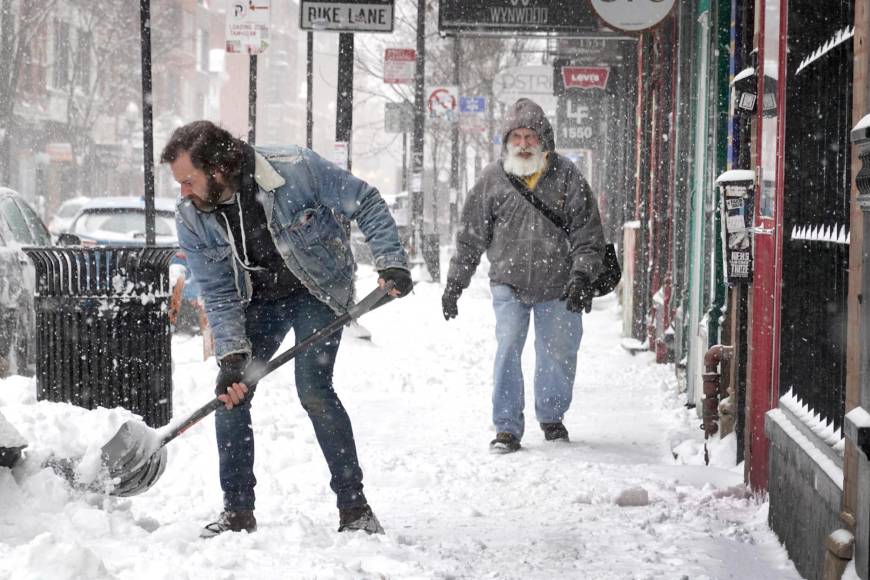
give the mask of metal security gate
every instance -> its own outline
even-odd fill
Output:
[[[24,248],[36,268],[37,368],[37,399],[68,403],[88,408],[121,406],[142,416],[148,425],[155,427],[165,425],[171,417],[171,339],[168,315],[169,284],[168,265],[177,248],[135,247],[54,248]]]
[[[841,428],[844,412],[849,235],[850,176],[849,133],[851,125],[853,2],[849,0],[831,1],[820,11],[818,1],[789,1],[789,48],[787,84],[777,89],[787,91],[784,181],[782,308],[779,395],[790,390],[823,421],[836,429]]]

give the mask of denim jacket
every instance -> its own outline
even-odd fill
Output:
[[[393,267],[408,269],[407,259],[393,219],[385,203],[375,188],[309,150],[295,146],[278,148],[256,148],[255,179],[273,240],[286,265],[314,296],[329,306],[338,314],[344,314],[353,301],[353,280],[356,267],[345,228],[338,216],[355,221],[365,237],[374,257],[374,267],[378,270]],[[186,253],[189,267],[198,284],[215,342],[215,353],[218,360],[231,353],[250,353],[250,344],[245,331],[245,308],[252,295],[249,275],[235,261],[228,236],[214,213],[200,212],[188,199],[180,198],[177,205],[176,218],[180,248]]]

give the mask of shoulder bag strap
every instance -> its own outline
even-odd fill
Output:
[[[560,229],[564,231],[566,234],[570,234],[568,227],[564,220],[531,191],[522,179],[518,176],[506,173],[511,183],[524,198]]]

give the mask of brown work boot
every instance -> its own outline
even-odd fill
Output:
[[[237,532],[243,531],[251,533],[257,530],[257,523],[253,511],[223,511],[217,520],[208,524],[201,530],[200,537],[206,539],[211,538],[228,531]]]

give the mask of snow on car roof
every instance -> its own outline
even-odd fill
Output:
[[[93,209],[145,209],[145,201],[143,197],[129,196],[111,196],[107,197],[95,198],[82,206],[81,211],[85,211]],[[155,209],[162,212],[174,212],[176,202],[175,198],[161,197],[154,197]]]

